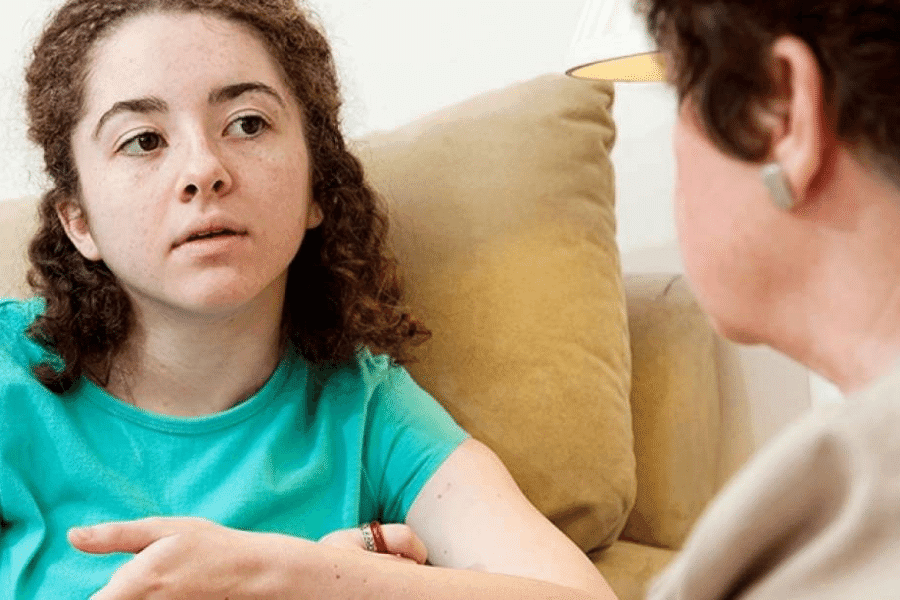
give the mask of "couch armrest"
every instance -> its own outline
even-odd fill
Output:
[[[718,488],[721,457],[721,412],[717,360],[717,338],[682,275],[674,274],[642,274],[626,276],[625,281],[632,355],[632,382],[631,401],[637,472],[637,494],[636,503],[621,538],[659,547],[675,549],[680,547],[692,525]]]

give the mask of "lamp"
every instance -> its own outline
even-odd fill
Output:
[[[566,70],[567,75],[581,78],[617,81],[644,82],[665,81],[665,72],[662,57],[651,40],[640,18],[636,15],[630,2],[626,0],[586,0],[568,55],[568,64],[580,65]]]

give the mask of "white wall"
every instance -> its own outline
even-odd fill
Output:
[[[39,30],[47,12],[55,0],[30,0],[26,2],[7,2],[3,8],[4,17],[0,22],[0,125],[4,134],[0,137],[0,199],[35,193],[39,190],[43,180],[39,152],[26,143],[25,125],[21,99],[23,74],[26,54],[32,40]]]
[[[582,8],[583,0],[461,0],[445,3],[415,0],[312,0],[333,43],[345,93],[345,129],[350,136],[393,127],[471,95],[548,72],[565,70],[570,46]],[[619,134],[613,156],[617,177],[618,238],[626,271],[681,271],[671,207],[674,170],[670,139],[676,103],[672,91],[658,84],[618,84],[615,114]],[[42,185],[40,157],[26,142],[20,97],[24,53],[49,11],[60,0],[33,0],[5,7],[0,33],[0,119],[5,131],[0,146],[0,199],[38,193]],[[763,440],[810,404],[805,370],[766,350],[725,346],[724,353],[732,366],[728,380],[722,383],[728,395],[763,398],[750,418],[754,439]]]

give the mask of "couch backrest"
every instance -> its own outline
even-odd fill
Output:
[[[692,526],[721,485],[723,447],[730,441],[723,439],[721,398],[718,374],[717,337],[682,276],[669,274],[629,275],[626,282],[633,367],[631,402],[634,429],[637,478],[637,500],[623,532],[624,538],[659,547],[673,549],[680,548]]]
[[[30,292],[25,279],[27,267],[27,245],[37,227],[37,199],[28,197],[12,200],[0,200],[0,298],[9,297],[23,298],[29,296]]]

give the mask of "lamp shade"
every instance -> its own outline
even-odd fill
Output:
[[[567,74],[576,77],[617,81],[665,81],[665,71],[661,56],[648,34],[643,22],[635,12],[629,0],[586,0],[568,55],[568,64],[577,65],[567,70]]]

